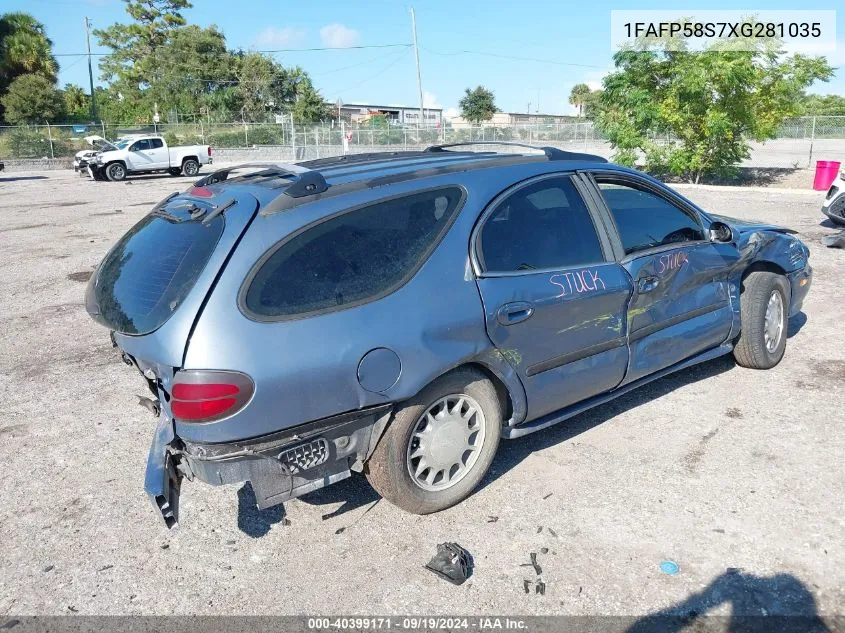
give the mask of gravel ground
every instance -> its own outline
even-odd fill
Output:
[[[145,461],[155,421],[134,399],[145,391],[140,376],[117,360],[104,329],[90,321],[81,305],[84,282],[111,244],[168,192],[186,187],[188,180],[153,176],[121,184],[90,182],[68,172],[29,172],[0,176],[0,261],[6,281],[0,312],[0,383],[4,405],[0,421],[0,614],[239,614],[380,613],[645,614],[683,604],[716,613],[845,613],[845,477],[842,469],[845,354],[841,336],[845,252],[821,247],[821,236],[832,232],[819,215],[822,194],[685,187],[683,192],[706,208],[741,217],[766,219],[798,229],[811,248],[816,277],[802,315],[792,321],[785,361],[768,373],[743,369],[726,357],[662,380],[547,431],[504,444],[482,489],[458,507],[427,517],[411,516],[378,499],[360,476],[274,509],[258,513],[248,487],[213,488],[195,483],[183,486],[180,529],[169,534],[160,524],[142,490]],[[475,558],[475,575],[459,588],[422,569],[440,542],[450,540],[469,548]],[[547,594],[524,594],[523,580],[537,577],[526,562],[537,551]],[[662,573],[660,562],[677,562],[678,574]]]

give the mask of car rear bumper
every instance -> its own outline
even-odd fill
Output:
[[[156,431],[149,455],[145,480],[145,490],[167,528],[175,527],[178,522],[178,506],[182,478],[195,479],[214,486],[251,481],[259,509],[270,507],[349,477],[352,470],[361,470],[387,423],[393,405],[386,404],[327,418],[258,438],[222,444],[207,444],[187,442],[175,436],[172,421],[163,418]]]
[[[812,266],[808,263],[803,268],[788,274],[788,278],[791,286],[791,298],[788,316],[790,317],[794,316],[800,312],[802,308],[803,302],[807,295],[812,284],[813,272]]]

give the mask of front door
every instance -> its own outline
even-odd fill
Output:
[[[474,263],[478,274],[477,283],[483,301],[488,335],[503,358],[513,366],[526,390],[530,420],[616,387],[623,380],[628,362],[624,316],[632,288],[627,272],[612,259],[608,238],[601,239],[577,185],[576,176],[554,174],[523,183],[499,197],[486,212],[474,235]]]
[[[615,224],[624,254],[621,262],[633,282],[634,290],[627,312],[630,364],[624,383],[631,382],[724,343],[730,331],[733,315],[730,303],[728,273],[738,260],[738,251],[734,245],[709,241],[698,213],[678,200],[671,199],[647,181],[640,182],[634,177],[596,176],[597,183]]]

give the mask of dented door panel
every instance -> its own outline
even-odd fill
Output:
[[[704,242],[640,255],[623,262],[633,281],[634,292],[629,307],[627,317],[630,346],[630,367],[624,382],[630,382],[667,367],[724,342],[730,332],[733,318],[728,277],[739,257],[737,249],[733,245]]]
[[[624,313],[632,288],[630,277],[619,264],[607,263],[570,269],[509,275],[480,277],[477,282],[483,300],[488,334],[502,356],[513,367],[524,384],[528,403],[528,419],[538,417],[615,387],[623,380],[628,362]],[[513,323],[507,316],[513,305]]]

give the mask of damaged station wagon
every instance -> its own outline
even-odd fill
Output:
[[[219,170],[162,201],[110,250],[87,286],[86,303],[92,318],[109,328],[125,362],[139,369],[153,395],[144,402],[159,418],[147,465],[145,488],[167,526],[176,525],[181,482],[196,479],[214,485],[251,481],[259,508],[272,506],[362,471],[380,495],[411,513],[432,513],[466,499],[488,470],[500,440],[539,431],[662,376],[731,352],[741,366],[764,369],[776,366],[784,353],[788,317],[799,312],[812,279],[808,248],[787,229],[712,215],[653,178],[590,155],[538,147],[516,155],[441,145],[421,151],[348,155],[293,164],[246,165]]]

